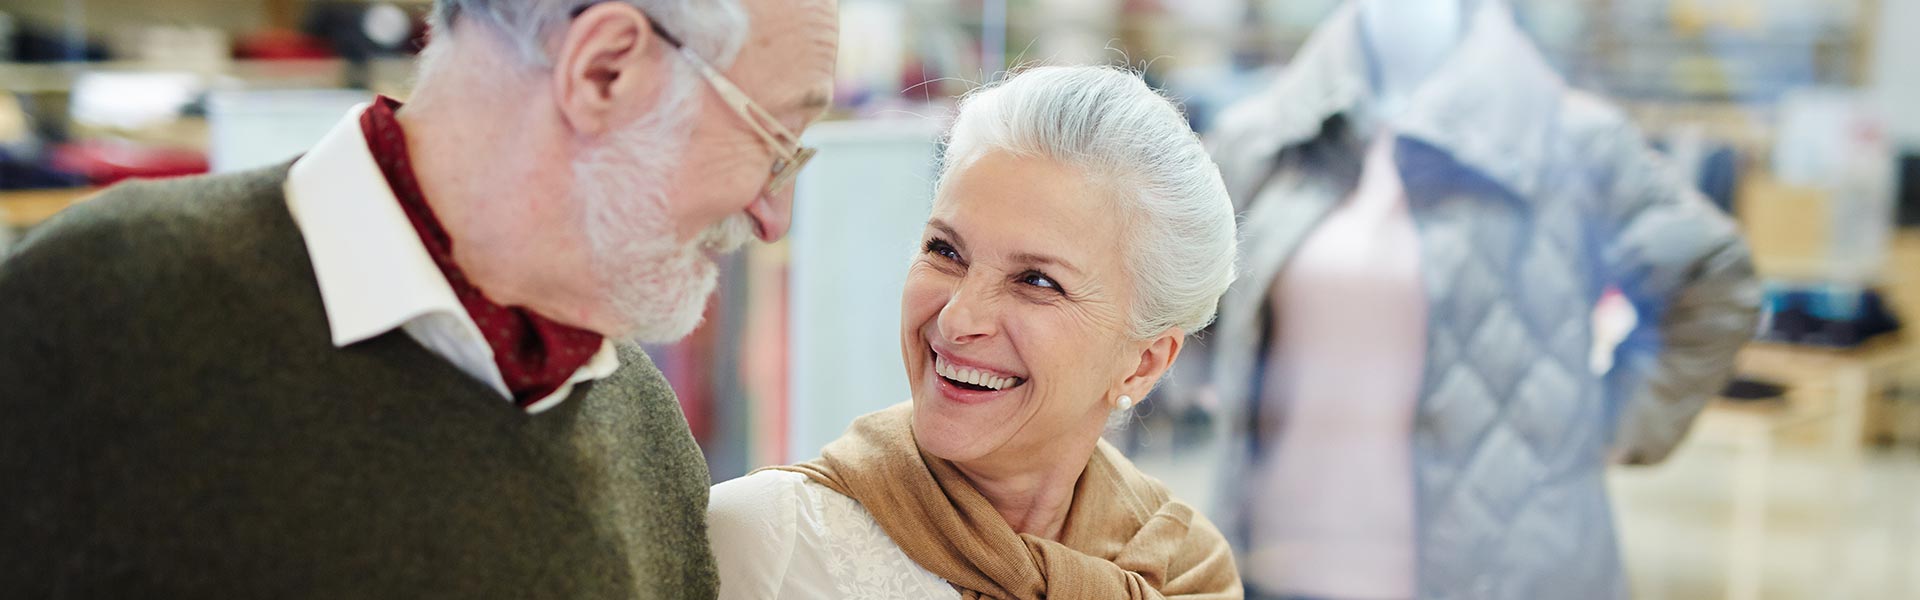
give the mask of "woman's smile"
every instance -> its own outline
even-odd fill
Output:
[[[930,375],[935,385],[946,399],[965,404],[979,404],[1003,397],[1027,383],[1028,379],[1006,371],[983,366],[977,362],[956,357],[952,358],[938,349],[928,346],[931,363]]]

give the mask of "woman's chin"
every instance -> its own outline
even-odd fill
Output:
[[[979,438],[963,428],[958,428],[950,420],[937,417],[923,417],[917,414],[914,430],[917,445],[927,454],[950,462],[963,463],[977,458],[984,453],[977,448]]]
[[[1021,420],[1012,411],[1017,405],[1004,399],[980,403],[964,403],[950,399],[937,392],[929,392],[916,389],[913,416],[915,437],[921,448],[932,456],[954,462],[964,462],[983,456],[999,445],[1007,433],[1005,428]]]

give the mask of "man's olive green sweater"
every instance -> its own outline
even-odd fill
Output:
[[[0,265],[0,588],[8,598],[712,598],[717,584],[705,530],[708,472],[669,386],[642,352],[623,350],[618,374],[585,386],[552,410],[530,416],[397,330],[341,349],[334,346],[305,245],[283,199],[286,165],[239,174],[122,185],[67,211],[28,234]]]

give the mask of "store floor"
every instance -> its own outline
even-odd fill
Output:
[[[1735,449],[1693,444],[1664,465],[1649,469],[1615,469],[1610,478],[1627,563],[1637,600],[1745,598],[1792,599],[1920,599],[1920,450],[1910,445],[1867,450],[1851,484],[1836,481],[1831,461],[1811,447],[1786,445],[1778,449],[1770,465],[1764,542],[1758,543],[1736,525],[1733,493],[1742,458]],[[1734,563],[1745,558],[1758,567],[1741,572]]]
[[[1609,476],[1624,553],[1636,600],[1801,599],[1920,599],[1920,448],[1911,444],[1863,451],[1858,469],[1850,477],[1836,478],[1833,457],[1816,440],[1786,440],[1775,446],[1767,465],[1764,540],[1739,525],[1734,498],[1744,472],[1753,465],[1746,450],[1693,438],[1666,463],[1651,468],[1616,468]],[[1164,421],[1150,424],[1134,453],[1136,464],[1167,483],[1179,497],[1199,506],[1209,506],[1212,458],[1207,449],[1176,442],[1179,428]]]

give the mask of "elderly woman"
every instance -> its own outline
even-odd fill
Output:
[[[713,488],[709,527],[726,598],[1240,598],[1241,585],[1225,540],[1213,525],[1100,439],[1111,417],[1148,393],[1181,353],[1187,332],[1206,326],[1234,276],[1234,226],[1231,205],[1216,169],[1177,109],[1131,74],[1112,68],[1037,68],[971,94],[962,104],[921,246],[909,269],[902,304],[901,343],[912,401],[858,419],[813,462],[764,470]]]

